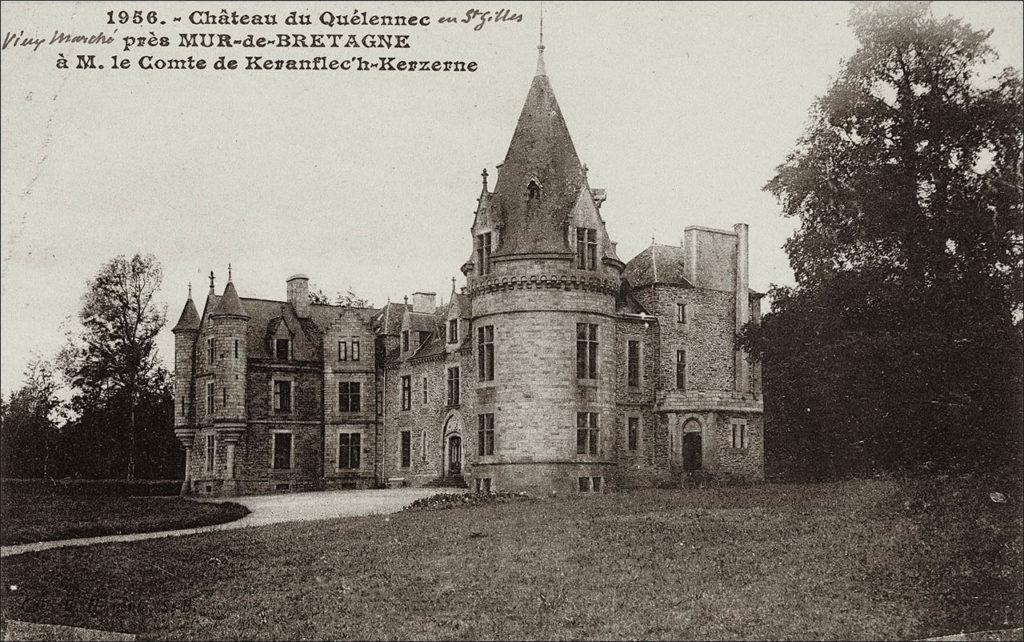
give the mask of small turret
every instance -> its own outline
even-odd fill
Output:
[[[191,285],[189,284],[188,297],[178,321],[172,330],[174,337],[175,368],[174,373],[175,385],[174,418],[175,433],[185,449],[186,459],[182,494],[190,493],[190,456],[196,430],[196,419],[194,403],[195,395],[195,367],[196,347],[200,326],[200,319],[192,298]]]

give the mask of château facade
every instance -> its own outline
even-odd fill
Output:
[[[472,248],[461,270],[466,282],[441,306],[429,291],[379,309],[310,304],[307,276],[290,277],[284,301],[240,297],[230,275],[222,294],[215,294],[213,275],[201,315],[190,295],[175,329],[175,432],[186,450],[184,493],[221,495],[389,485],[467,484],[473,490],[586,492],[674,483],[697,471],[754,479],[764,477],[763,408],[759,367],[737,346],[736,333],[747,321],[759,322],[761,295],[748,288],[748,227],[742,223],[725,230],[686,226],[680,246],[653,244],[627,262],[621,261],[601,215],[606,191],[590,187],[545,72],[542,56],[492,192],[485,169],[471,236]]]

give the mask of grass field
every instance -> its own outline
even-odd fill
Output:
[[[1021,626],[1022,520],[1019,488],[970,480],[902,482],[858,481],[818,485],[780,485],[683,491],[662,490],[510,503],[248,529],[183,538],[50,551],[3,560],[3,617],[137,633],[146,638],[378,639],[591,638],[721,639],[756,638],[918,638],[955,632]],[[990,501],[993,489],[1008,496],[1005,504]]]
[[[72,538],[187,528],[222,523],[238,519],[249,512],[243,506],[231,503],[216,504],[191,502],[179,498],[155,497],[72,496],[59,494],[34,494],[6,491],[0,500],[0,542],[4,545]]]

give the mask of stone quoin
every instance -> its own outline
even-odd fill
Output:
[[[183,494],[218,495],[390,485],[464,485],[477,490],[576,493],[674,483],[699,473],[758,480],[764,476],[764,431],[760,368],[738,346],[735,334],[749,321],[759,323],[761,294],[749,290],[748,227],[742,223],[725,230],[694,226],[683,228],[680,245],[652,244],[626,263],[620,259],[601,216],[607,193],[589,185],[545,70],[541,43],[537,67],[504,161],[498,166],[491,189],[486,169],[471,230],[472,249],[461,269],[465,282],[440,306],[433,292],[418,292],[381,308],[310,304],[306,275],[289,278],[284,301],[239,297],[230,271],[223,293],[216,294],[213,274],[201,314],[189,296],[175,329],[175,432],[187,451]]]

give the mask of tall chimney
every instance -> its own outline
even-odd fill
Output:
[[[295,274],[287,280],[287,297],[288,301],[292,306],[297,316],[301,318],[308,318],[310,309],[308,286],[308,276],[301,274]]]
[[[412,294],[412,312],[430,313],[434,313],[436,307],[435,302],[436,292],[416,292]]]
[[[735,301],[735,329],[737,334],[750,318],[749,291],[748,224],[739,223],[734,225],[736,238]],[[746,392],[750,391],[750,375],[748,355],[743,350],[735,349],[735,391]]]

